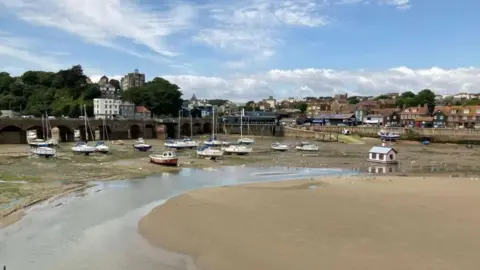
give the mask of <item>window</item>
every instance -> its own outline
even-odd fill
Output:
[[[394,115],[393,118],[395,121],[397,118],[397,116]]]
[[[383,154],[379,154],[379,158],[380,160],[384,160],[385,155]]]
[[[375,153],[371,153],[371,159],[376,159],[377,158],[377,154]]]
[[[441,114],[439,117],[440,120],[443,120],[444,118],[443,114],[442,116]]]
[[[393,161],[393,154],[391,154],[389,156],[391,161],[392,159]]]

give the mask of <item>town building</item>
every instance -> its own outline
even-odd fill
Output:
[[[429,123],[433,122],[433,118],[430,116],[428,106],[427,104],[424,104],[424,106],[419,105],[416,107],[412,107],[404,108],[402,112],[400,113],[401,119],[401,123],[402,125],[419,127],[423,125],[424,126]]]
[[[136,106],[135,109],[135,114],[134,119],[137,120],[147,120],[151,119],[151,111],[146,108],[147,107],[141,106]]]
[[[125,91],[133,87],[139,87],[144,85],[145,83],[145,74],[141,73],[140,74],[138,69],[135,69],[133,73],[129,73],[122,77],[121,82],[121,87],[123,91]]]
[[[116,98],[117,90],[119,90],[114,88],[116,87],[109,83],[109,78],[105,75],[101,77],[98,83],[99,87],[100,90],[102,94],[101,95],[102,98],[112,99]]]
[[[95,119],[112,119],[119,115],[120,113],[120,106],[122,103],[122,101],[118,99],[106,98],[97,98],[93,100],[94,110],[94,115]]]
[[[123,102],[123,103],[119,105],[119,116],[126,119],[135,119],[135,111],[136,107],[133,103],[127,102]]]
[[[350,126],[355,124],[356,120],[355,115],[352,113],[349,113],[345,114],[321,114],[316,116],[312,119],[312,123],[315,125],[328,126],[334,126],[343,125]]]

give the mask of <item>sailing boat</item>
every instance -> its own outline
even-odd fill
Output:
[[[110,152],[109,148],[105,143],[104,141],[97,141],[95,145],[95,150],[98,152],[103,153],[105,154]],[[104,119],[103,117],[102,126],[103,138],[108,140],[108,133],[106,129],[105,117]]]
[[[85,142],[78,142],[73,148],[72,146],[72,150],[74,153],[78,153],[88,155],[91,153],[94,153],[96,150],[96,148],[87,144],[88,138],[88,125],[87,118],[86,107],[84,104],[83,112],[84,110],[85,128]]]
[[[242,109],[241,114],[240,128],[241,136],[239,140],[238,138],[238,143],[241,144],[247,144],[247,145],[255,143],[255,140],[254,140],[250,138],[243,138],[243,118],[245,113],[244,109]]]
[[[229,154],[246,155],[252,152],[252,148],[244,145],[243,145],[232,145],[225,148],[222,148],[223,151],[225,151],[225,153]],[[240,129],[241,137],[238,141],[241,144],[242,144],[244,138],[243,137],[243,118],[244,110],[242,109]]]
[[[181,117],[180,112],[182,111],[179,111],[178,122],[178,136],[177,140],[167,140],[164,144],[166,147],[171,148],[177,149],[192,148],[197,148],[198,146],[198,142],[192,140],[193,136],[193,129],[192,131],[193,125],[192,121],[193,123],[192,117],[190,122],[191,138],[186,138],[182,140],[180,139],[181,125]]]
[[[197,155],[202,157],[211,158],[215,158],[223,156],[224,152],[223,150],[214,149],[213,146],[220,145],[221,145],[225,142],[219,141],[217,141],[215,137],[215,110],[213,107],[212,120],[213,124],[212,133],[212,138],[208,141],[204,142],[205,145],[197,149]]]
[[[228,145],[228,142],[217,140],[216,141],[215,132],[215,109],[213,106],[212,117],[212,136],[208,141],[204,141],[204,144],[208,146],[217,146]]]
[[[46,144],[50,147],[58,147],[58,141],[53,139],[54,138],[50,136],[50,138],[49,139],[49,134],[51,134],[51,130],[52,130],[47,112],[45,115],[45,119],[46,137]]]
[[[48,135],[50,129],[51,131],[51,128],[49,128],[49,122],[47,121],[48,117],[46,113],[44,117],[44,115],[41,116],[42,126],[43,138],[37,138],[36,134],[34,139],[29,141],[28,143],[30,147],[54,147],[58,146],[58,142],[57,142],[51,138],[49,140]]]
[[[31,153],[36,156],[41,157],[48,158],[57,156],[56,155],[56,149],[50,146],[48,142],[49,141],[47,138],[47,141],[40,142],[36,141],[39,143],[33,142],[31,143],[30,144],[32,147],[32,143],[34,143],[35,146],[31,148]],[[42,117],[42,129],[48,131],[48,124],[46,128],[43,121],[43,114]],[[48,138],[48,132],[43,134],[47,134],[43,137]]]

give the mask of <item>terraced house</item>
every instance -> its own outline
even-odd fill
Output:
[[[443,110],[446,117],[446,122],[448,127],[454,127],[452,128],[460,127],[471,128],[476,127],[480,127],[480,108],[479,104],[474,106],[447,106],[447,108]]]

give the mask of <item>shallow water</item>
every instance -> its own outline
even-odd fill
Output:
[[[193,189],[255,182],[274,181],[288,179],[301,179],[305,177],[339,174],[346,175],[356,173],[350,170],[333,169],[225,167],[220,169],[181,169],[177,174],[167,173],[142,179],[102,182],[96,182],[96,186],[87,190],[88,195],[80,197],[79,192],[52,202],[40,204],[31,208],[22,220],[0,231],[0,266],[6,265],[8,270],[22,270],[29,269],[44,270],[70,269],[74,270],[87,269],[117,270],[124,269],[160,270],[175,269],[194,269],[190,258],[151,247],[137,232],[138,221],[153,208],[163,203],[166,199]]]

